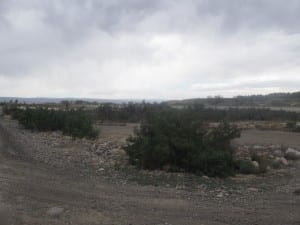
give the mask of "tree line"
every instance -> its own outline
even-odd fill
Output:
[[[62,131],[64,135],[69,135],[73,137],[83,138],[84,137],[92,139],[97,137],[98,131],[93,128],[92,121],[82,110],[71,110],[67,111],[50,109],[39,107],[35,108],[31,108],[27,107],[24,109],[20,108],[15,105],[3,105],[3,113],[6,114],[11,115],[13,119],[15,119],[27,129],[35,130],[40,131]]]
[[[219,122],[223,120],[234,121],[300,121],[300,113],[281,110],[273,110],[265,108],[230,108],[226,109],[206,108],[201,104],[197,104],[188,106],[181,108],[174,108],[168,105],[163,103],[159,104],[141,103],[131,103],[129,104],[102,104],[92,113],[94,118],[98,120],[108,121],[131,122],[140,122],[144,120],[149,113],[155,113],[164,112],[164,111],[177,113],[185,117],[191,117],[197,120],[201,120],[215,122]]]

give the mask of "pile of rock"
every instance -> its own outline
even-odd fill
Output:
[[[291,160],[299,160],[300,158],[300,151],[298,151],[292,148],[288,148],[285,153],[285,158]]]
[[[261,163],[262,162],[266,165],[266,170],[268,170],[272,168],[276,169],[291,165],[293,160],[299,160],[300,158],[300,151],[289,147],[286,147],[278,145],[271,145],[263,146],[255,145],[251,146],[247,145],[242,145],[244,146],[239,146],[237,149],[236,156],[238,160],[247,160],[251,162],[253,167],[256,168],[261,168],[260,162]],[[255,157],[260,159],[261,160],[253,159],[253,155],[255,159]]]
[[[292,148],[288,148],[284,151],[280,151],[278,150],[274,151],[273,158],[274,156],[273,162],[273,166],[274,164],[276,168],[276,164],[279,168],[279,166],[286,166],[290,165],[290,162],[287,160],[299,160],[300,158],[300,151],[296,150]]]
[[[24,153],[27,157],[36,161],[46,163],[52,167],[67,168],[73,167],[78,169],[89,170],[102,171],[115,168],[116,165],[122,165],[127,164],[127,159],[126,154],[122,148],[120,143],[101,140],[74,139],[74,138],[64,135],[60,132],[34,132],[27,130],[21,128],[16,121],[8,119],[0,122],[4,123],[6,128],[11,135],[13,140],[18,143],[18,145],[22,147]]]

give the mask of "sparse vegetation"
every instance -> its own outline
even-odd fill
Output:
[[[286,123],[286,125],[287,129],[293,132],[300,132],[300,125],[297,124],[297,121],[290,121]]]

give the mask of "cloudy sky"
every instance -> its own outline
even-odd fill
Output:
[[[295,91],[300,90],[300,0],[150,0],[0,0],[0,96],[39,97],[67,97],[164,99],[202,97],[218,95],[227,96],[246,94]]]

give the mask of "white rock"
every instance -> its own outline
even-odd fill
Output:
[[[285,166],[289,165],[288,161],[283,157],[276,157],[274,160],[275,163],[278,163]]]
[[[288,160],[283,157],[282,157],[280,158],[279,159],[280,163],[285,166],[289,165],[288,161],[286,161]]]
[[[251,161],[252,164],[257,171],[259,168],[259,163],[256,161]]]
[[[64,212],[64,208],[58,207],[54,207],[50,208],[47,212],[47,215],[55,217],[56,216],[58,216]]]
[[[224,195],[222,192],[216,195],[218,196],[216,197],[220,198],[224,197]]]
[[[277,150],[281,148],[281,146],[279,145],[270,145],[269,148],[271,148],[273,150]]]
[[[251,192],[258,192],[258,189],[256,188],[248,188],[247,190]]]
[[[291,160],[295,160],[300,159],[300,152],[294,149],[290,148],[288,148],[285,153],[285,158]]]
[[[278,157],[282,157],[283,155],[282,151],[280,150],[275,150],[274,152],[274,156]]]

